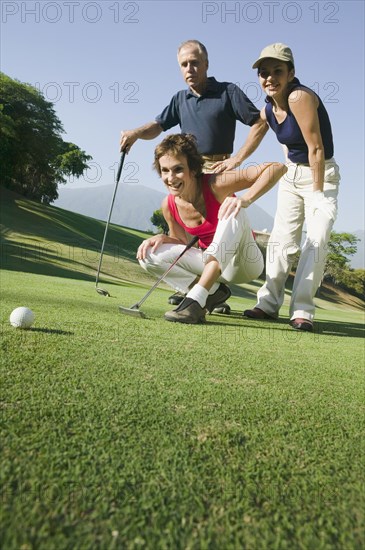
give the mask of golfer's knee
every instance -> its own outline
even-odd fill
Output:
[[[158,271],[166,269],[166,264],[160,255],[155,253],[147,252],[146,256],[143,260],[139,260],[140,266],[146,271],[150,273],[156,274]]]

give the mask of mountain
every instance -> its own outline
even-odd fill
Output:
[[[111,222],[123,226],[143,230],[156,230],[150,221],[150,219],[154,211],[160,208],[164,194],[144,186],[133,186],[124,184],[118,188],[111,218]],[[52,205],[77,213],[104,221],[108,218],[111,202],[115,187],[114,185],[93,187],[68,189],[66,188],[59,188],[59,197]]]
[[[155,231],[156,229],[149,220],[155,210],[159,209],[165,194],[144,186],[123,184],[117,191],[111,221],[116,224],[145,231],[150,230]],[[68,189],[64,187],[59,188],[59,198],[52,204],[58,207],[104,221],[108,218],[110,206],[114,191],[115,185]],[[246,210],[253,229],[260,231],[264,230],[271,231],[273,224],[273,218],[255,203]]]

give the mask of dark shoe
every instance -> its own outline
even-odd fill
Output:
[[[262,320],[267,319],[275,320],[277,318],[275,317],[270,315],[265,312],[259,308],[255,307],[256,308],[246,310],[243,312],[243,316],[254,319]]]
[[[313,332],[313,323],[309,320],[301,318],[297,318],[290,321],[289,323],[294,329],[303,331],[312,332]]]
[[[205,322],[205,308],[201,308],[198,302],[190,298],[185,298],[181,303],[175,310],[167,312],[164,316],[165,320],[173,322],[177,322],[189,324],[197,324]]]
[[[206,310],[210,313],[219,306],[223,306],[223,303],[231,296],[231,292],[229,288],[224,284],[220,283],[219,287],[214,294],[208,296],[206,303]]]
[[[168,299],[168,303],[172,305],[178,305],[184,300],[185,296],[185,295],[179,292],[174,293],[176,294],[171,295]]]

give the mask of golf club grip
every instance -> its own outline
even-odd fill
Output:
[[[165,273],[161,278],[162,281],[162,279],[172,268],[185,253],[199,240],[199,236],[194,236],[189,243],[188,243],[180,254],[173,262]]]
[[[125,151],[122,151],[121,157],[120,160],[116,177],[116,182],[118,183],[120,179],[121,174],[123,167],[125,155],[126,154]]]
[[[181,255],[183,254],[193,246],[194,246],[199,239],[199,236],[195,235],[191,240],[186,246],[184,250]]]

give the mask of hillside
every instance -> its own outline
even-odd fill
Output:
[[[156,231],[150,220],[153,212],[159,208],[165,195],[160,192],[141,185],[129,185],[124,183],[119,186],[115,201],[111,221],[116,224],[145,231]],[[114,190],[114,185],[81,188],[75,188],[59,187],[59,197],[53,204],[58,207],[96,219],[106,221],[109,213],[110,205]],[[252,228],[260,232],[264,231],[271,232],[273,225],[273,217],[256,204],[252,204],[247,210]],[[359,230],[353,232],[360,240],[358,244],[358,252],[350,258],[351,268],[361,268],[365,267],[364,250],[364,244],[365,240],[364,231]]]
[[[155,227],[151,224],[150,219],[154,211],[159,209],[165,194],[141,185],[130,185],[123,183],[118,188],[111,219],[113,223],[128,227],[139,229],[143,231],[155,231]],[[110,185],[96,187],[76,188],[59,187],[59,198],[54,202],[55,206],[97,219],[107,221],[111,201],[115,186]],[[254,204],[247,209],[252,228],[260,231],[264,229],[271,231],[273,224],[273,218],[258,205]]]
[[[46,206],[20,196],[0,186],[1,224],[1,265],[3,269],[94,281],[100,256],[100,250],[104,232],[105,224],[101,221],[53,206]],[[106,281],[110,284],[137,285],[149,285],[154,279],[142,270],[135,258],[136,250],[146,234],[138,230],[110,224],[104,251],[100,281]],[[335,287],[324,286],[318,301],[330,309],[334,307],[357,309],[363,309],[364,303],[360,300]],[[234,286],[233,294],[254,297],[258,287],[258,281],[250,284]],[[291,278],[288,282],[288,291],[290,292]]]
[[[77,214],[52,206],[46,206],[20,196],[0,186],[1,224],[1,265],[3,269],[94,281],[100,256],[100,251],[105,226],[103,222]],[[101,274],[101,279],[106,275],[109,281],[128,281],[149,282],[153,279],[141,270],[135,258],[135,252],[145,235],[145,233],[110,224],[105,246]]]

